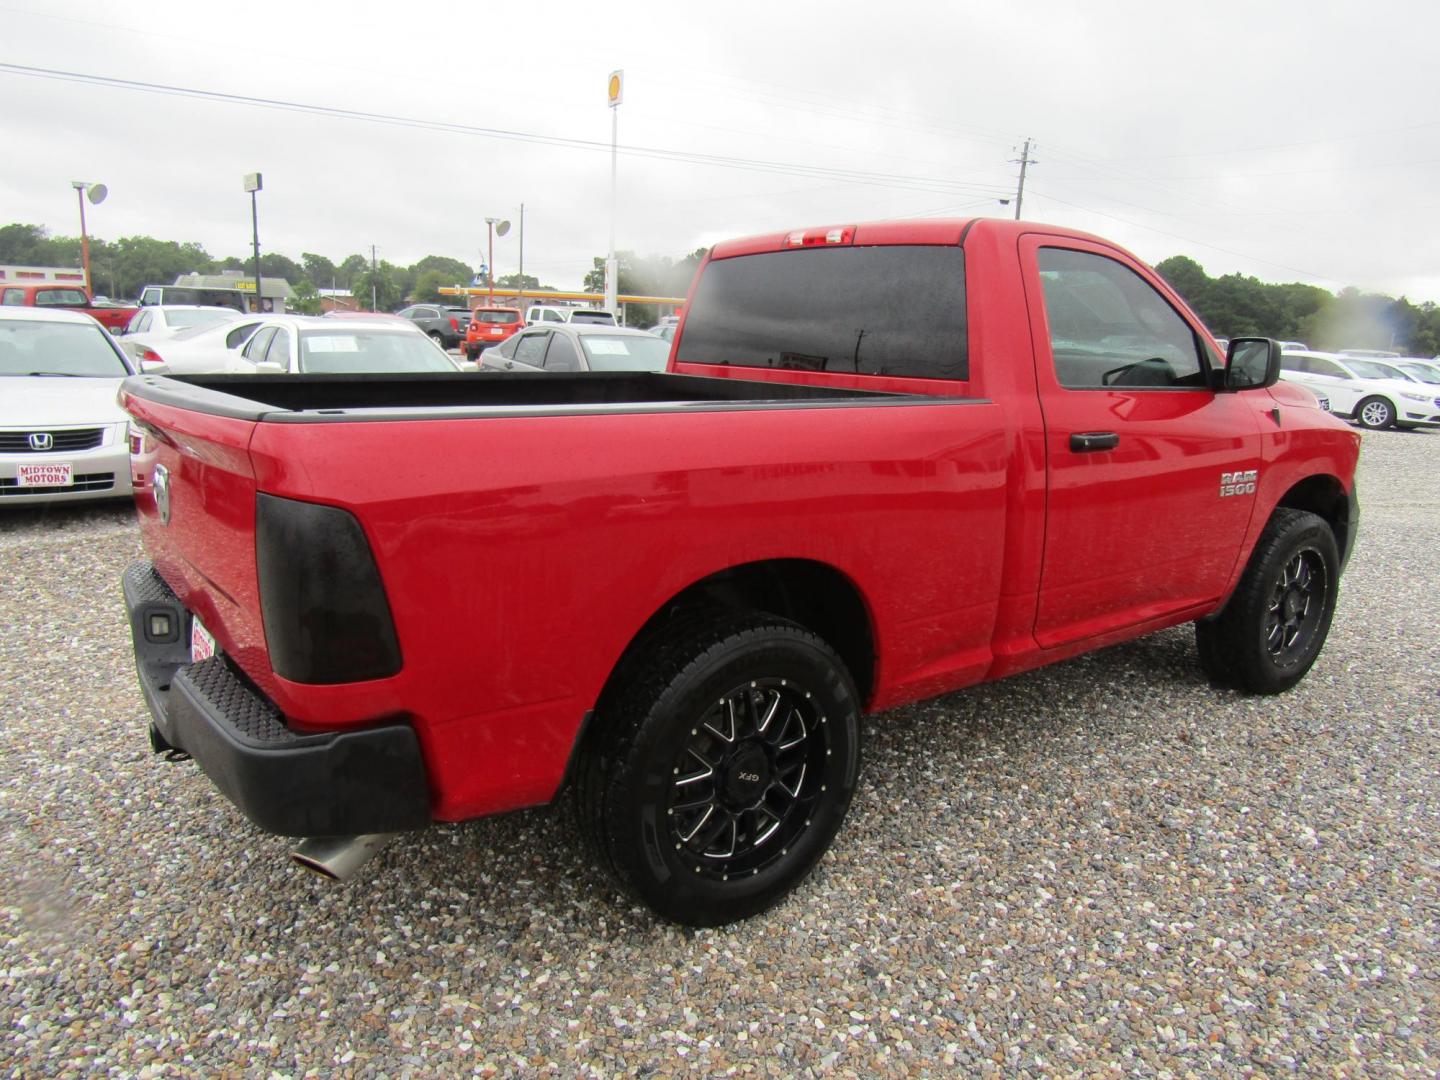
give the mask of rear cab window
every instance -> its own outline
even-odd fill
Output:
[[[35,306],[76,307],[83,307],[87,305],[87,300],[84,293],[73,289],[43,289],[35,292]]]
[[[840,374],[963,381],[969,378],[964,252],[956,245],[889,245],[786,250],[711,260],[700,277],[677,353],[677,363],[797,370]]]

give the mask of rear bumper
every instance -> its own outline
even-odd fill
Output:
[[[189,660],[190,615],[148,561],[131,565],[123,580],[140,684],[158,733],[165,743],[190,755],[220,791],[260,829],[286,836],[330,836],[391,832],[422,827],[430,822],[430,798],[423,759],[414,730],[406,724],[390,724],[362,730],[308,735],[292,732],[280,711],[220,655],[192,665]],[[160,641],[152,640],[151,616],[168,614],[173,632]]]

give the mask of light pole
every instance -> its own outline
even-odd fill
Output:
[[[493,240],[496,233],[503,238],[508,232],[510,228],[510,222],[492,217],[486,217],[488,238],[487,243],[487,258],[486,275],[488,291],[487,306],[494,307],[494,275]]]
[[[98,205],[108,196],[108,189],[104,184],[81,181],[71,181],[72,187],[76,190],[80,216],[82,248],[82,262],[85,290],[93,296],[89,244],[85,215],[85,201],[87,196],[92,203]]]
[[[260,311],[262,307],[262,293],[259,244],[258,239],[258,209],[257,192],[263,188],[262,174],[256,172],[244,176],[244,190],[250,193],[252,198],[252,231],[254,264],[255,296],[252,302],[252,311]]]
[[[605,269],[604,303],[606,310],[613,312],[617,311],[618,277],[618,267],[615,244],[617,186],[618,109],[623,99],[623,69],[611,73],[607,82],[607,92],[608,104],[612,111],[611,203],[610,226],[610,240]]]

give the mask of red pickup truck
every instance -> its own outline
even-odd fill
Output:
[[[1304,676],[1323,646],[1359,517],[1353,478],[1360,439],[1301,389],[1278,382],[1279,347],[1264,339],[1235,339],[1224,355],[1176,294],[1136,258],[1098,238],[1034,224],[977,220],[864,224],[765,236],[718,245],[699,269],[666,373],[396,377],[131,377],[121,394],[135,425],[133,471],[147,560],[126,572],[125,590],[154,749],[193,759],[261,829],[304,838],[298,859],[341,877],[398,831],[549,802],[568,789],[601,865],[658,913],[685,924],[717,924],[762,911],[802,880],[837,834],[860,772],[860,715],[1005,676],[1191,620],[1202,667],[1216,681],[1253,694],[1282,692]]]
[[[29,281],[0,284],[0,305],[44,307],[76,311],[92,316],[113,334],[123,330],[138,308],[132,305],[96,306],[88,292],[83,286],[62,282]]]

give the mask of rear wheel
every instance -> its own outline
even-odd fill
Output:
[[[1234,595],[1219,615],[1196,623],[1197,647],[1202,668],[1215,683],[1258,694],[1275,694],[1293,687],[1310,669],[1324,644],[1331,623],[1338,594],[1339,557],[1334,535],[1328,524],[1314,513],[1278,508],[1261,537]]]
[[[1363,400],[1356,408],[1355,417],[1362,427],[1371,430],[1380,430],[1392,426],[1396,420],[1396,410],[1388,400],[1382,397],[1371,397]]]
[[[624,887],[665,918],[691,926],[711,926],[741,919],[769,908],[803,880],[831,843],[849,807],[859,767],[859,709],[857,693],[842,661],[824,641],[799,626],[773,616],[755,615],[708,621],[657,645],[631,669],[635,676],[602,711],[589,738],[576,791],[576,810],[600,861]]]

